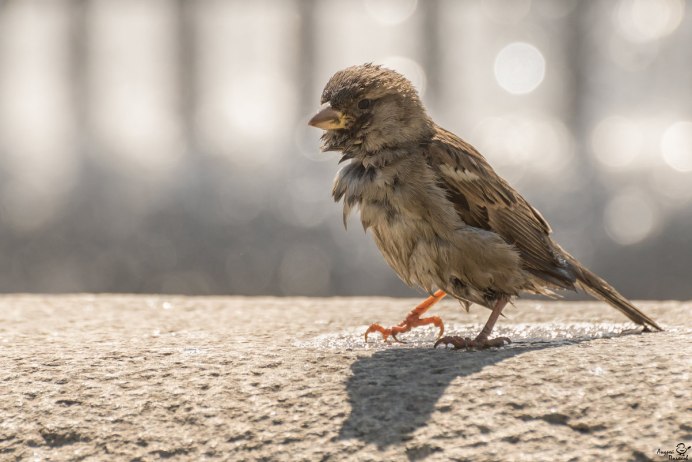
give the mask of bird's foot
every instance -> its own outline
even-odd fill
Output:
[[[365,340],[367,343],[369,333],[378,332],[382,335],[384,342],[391,336],[396,341],[400,343],[405,343],[398,339],[396,335],[410,331],[412,328],[425,325],[432,324],[439,328],[438,338],[442,337],[444,330],[444,325],[442,319],[437,316],[433,316],[424,318],[420,318],[416,315],[410,315],[398,325],[389,328],[385,328],[379,324],[375,323],[369,326],[369,327],[365,333]]]
[[[443,344],[447,348],[450,344],[456,349],[484,349],[505,346],[503,345],[511,343],[510,339],[506,337],[500,337],[489,339],[486,337],[479,336],[472,340],[473,339],[457,336],[447,336],[437,340],[434,345],[436,349],[438,345]]]

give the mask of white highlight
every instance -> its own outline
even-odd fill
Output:
[[[663,159],[670,167],[680,172],[692,172],[692,121],[678,121],[666,129],[661,140],[660,147]]]
[[[684,16],[685,4],[683,0],[621,0],[614,12],[614,20],[622,35],[628,40],[634,42],[645,42],[657,40],[671,33],[677,29]]]
[[[537,88],[544,80],[545,72],[545,59],[542,53],[534,46],[528,43],[520,42],[514,42],[503,48],[498,54],[495,60],[494,69],[495,77],[498,83],[503,89],[512,94],[526,94],[531,92]]]
[[[558,119],[547,117],[532,117],[518,114],[484,119],[474,128],[474,137],[480,149],[504,177],[514,184],[520,182],[525,174],[533,176],[551,176],[563,172],[573,157],[573,141],[568,129]]]
[[[605,227],[608,234],[614,241],[621,245],[631,245],[643,241],[652,233],[658,217],[654,205],[648,196],[638,190],[630,190],[621,193],[610,200],[604,212]]]
[[[604,165],[613,168],[620,168],[625,167],[631,164],[640,157],[642,150],[643,136],[640,127],[629,119],[617,116],[612,116],[603,120],[594,128],[591,138],[591,142],[594,154],[597,160]]]
[[[480,178],[479,176],[472,172],[462,170],[451,167],[446,165],[441,165],[440,169],[443,173],[451,178],[459,181],[464,182],[479,180]]]

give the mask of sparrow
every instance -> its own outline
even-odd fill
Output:
[[[646,331],[662,329],[603,279],[587,269],[553,240],[548,222],[525,198],[496,173],[483,156],[472,145],[436,124],[427,113],[414,86],[401,74],[381,66],[368,63],[339,70],[327,83],[321,96],[321,107],[308,124],[323,130],[321,150],[341,152],[340,163],[346,163],[334,180],[332,195],[336,202],[342,201],[344,227],[351,211],[358,209],[363,229],[370,230],[375,243],[388,264],[407,285],[424,289],[430,296],[410,312],[402,323],[389,328],[373,323],[364,335],[379,332],[386,341],[417,326],[432,324],[440,330],[435,346],[478,349],[501,346],[511,341],[507,337],[489,338],[494,326],[504,307],[522,292],[557,297],[556,290],[582,290],[614,307]],[[444,322],[437,316],[422,316],[446,294],[458,300],[467,308],[474,303],[492,310],[486,323],[475,339],[456,336],[444,336]]]

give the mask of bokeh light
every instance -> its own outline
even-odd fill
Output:
[[[538,176],[549,176],[558,174],[563,171],[572,158],[573,150],[571,137],[566,127],[557,119],[542,117],[530,117],[523,115],[510,115],[502,117],[494,117],[485,119],[478,124],[474,130],[474,139],[478,140],[478,147],[484,154],[510,181],[519,182],[525,175]]]
[[[614,168],[623,168],[635,162],[641,154],[644,140],[641,128],[634,122],[621,116],[611,116],[599,122],[592,132],[591,141],[593,152],[597,160],[607,167]]]
[[[545,73],[545,59],[542,53],[534,46],[528,43],[520,42],[515,42],[506,46],[500,51],[496,57],[494,67],[495,77],[498,83],[503,89],[512,94],[524,94],[529,93],[536,89],[544,79]]]
[[[231,129],[241,136],[249,138],[253,141],[260,141],[266,137],[267,129],[273,129],[282,124],[286,108],[294,107],[289,102],[286,95],[290,94],[290,89],[283,86],[281,80],[259,73],[247,73],[239,76],[228,84],[228,92],[224,97],[222,102],[225,119]]]
[[[654,169],[651,175],[648,179],[652,190],[661,197],[661,204],[673,210],[680,209],[689,210],[689,206],[692,202],[692,172],[683,173],[679,172],[671,173],[670,168]]]
[[[271,164],[276,154],[275,150],[291,131],[292,125],[285,120],[286,114],[295,110],[296,106],[295,96],[286,82],[264,74],[250,72],[235,77],[232,81],[215,91],[206,92],[200,110],[198,123],[206,144],[213,153],[221,154],[238,167],[249,168]]]
[[[685,13],[685,2],[681,0],[621,0],[615,9],[614,18],[617,26],[625,38],[633,42],[644,42],[656,40],[671,33],[680,25]]]
[[[604,220],[607,233],[615,242],[621,245],[630,245],[635,244],[647,238],[653,231],[659,219],[657,215],[656,208],[647,194],[637,189],[630,189],[619,193],[609,200],[604,212]]]
[[[623,69],[630,72],[636,72],[646,68],[653,64],[659,53],[659,45],[658,41],[652,41],[641,43],[633,43],[616,34],[612,34],[607,43],[608,53],[611,60]]]
[[[660,146],[663,158],[667,165],[679,172],[692,172],[692,122],[688,121],[678,121],[666,129],[662,137]]]

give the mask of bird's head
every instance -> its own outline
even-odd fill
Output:
[[[309,121],[310,125],[324,130],[322,151],[338,150],[347,153],[361,153],[365,155],[375,153],[384,148],[395,148],[412,142],[416,142],[432,132],[432,123],[427,115],[416,90],[409,80],[395,71],[371,64],[364,64],[343,69],[332,76],[322,94],[321,100],[322,106],[317,114]]]

